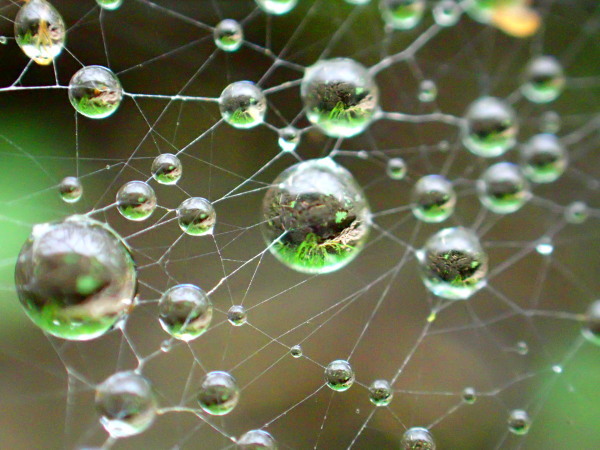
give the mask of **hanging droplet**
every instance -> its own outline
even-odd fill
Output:
[[[240,391],[235,380],[229,373],[221,371],[214,371],[208,373],[203,380],[197,398],[201,408],[208,414],[219,416],[228,414],[235,408],[239,401]]]
[[[515,145],[518,127],[514,110],[503,100],[492,97],[481,97],[471,104],[466,112],[462,132],[463,143],[473,154],[484,157],[495,157],[500,156]]]
[[[123,3],[123,0],[96,0],[96,3],[102,8],[108,10],[115,10],[119,8]]]
[[[213,37],[216,45],[221,49],[228,52],[235,52],[242,46],[244,37],[242,26],[237,21],[230,19],[220,21],[214,29]]]
[[[211,202],[201,197],[193,197],[184,201],[177,209],[177,215],[180,228],[187,234],[193,236],[199,236],[212,234],[217,220],[216,212]]]
[[[385,380],[377,380],[373,382],[369,388],[369,398],[370,402],[376,406],[385,406],[389,405],[393,398],[393,390],[391,387],[389,382]]]
[[[585,222],[589,216],[589,209],[586,203],[579,201],[575,201],[566,207],[564,213],[565,220],[569,223],[574,224],[581,224]]]
[[[89,118],[100,119],[108,117],[115,113],[119,107],[123,97],[123,90],[119,80],[116,76],[110,69],[100,66],[86,66],[74,74],[70,81],[68,91],[69,98],[71,103],[77,112]]]
[[[436,445],[432,435],[426,428],[418,427],[412,427],[403,434],[401,441],[401,450],[436,450]]]
[[[584,325],[582,329],[582,334],[588,341],[600,346],[600,300],[596,300],[591,304],[586,313],[585,318]]]
[[[169,153],[164,153],[154,159],[151,169],[152,177],[159,183],[165,185],[173,185],[178,182],[182,175],[182,164],[177,156]]]
[[[275,440],[271,434],[263,430],[252,430],[247,432],[243,435],[237,440],[237,448],[244,450],[258,450],[262,449],[271,450],[277,450],[277,445]]]
[[[306,273],[327,273],[337,270],[346,265],[359,254],[366,241],[369,229],[370,211],[363,192],[349,172],[329,158],[301,162],[287,169],[275,179],[264,198],[262,211],[264,220],[262,230],[269,249],[274,256],[287,266],[295,270]]]
[[[438,25],[446,27],[454,26],[459,21],[462,14],[462,6],[455,0],[438,0],[436,4],[433,7],[432,12],[434,20]]]
[[[485,207],[496,214],[507,214],[515,212],[521,208],[531,197],[531,193],[529,188],[529,184],[517,165],[506,162],[500,162],[491,166],[485,171],[477,182],[477,189],[480,200]]]
[[[247,129],[255,127],[263,123],[267,109],[267,103],[265,95],[260,88],[250,81],[239,81],[231,84],[225,88],[219,99],[219,105],[222,118],[233,127],[240,129]]]
[[[388,160],[386,170],[388,177],[394,180],[403,180],[407,173],[407,167],[405,161],[399,157],[395,157],[397,158],[392,158]]]
[[[463,401],[468,404],[473,404],[475,403],[477,398],[476,392],[472,387],[468,387],[463,390],[462,395]]]
[[[289,152],[295,151],[300,141],[300,134],[298,130],[292,126],[289,126],[279,130],[279,134],[278,143],[282,151]]]
[[[299,358],[303,356],[303,351],[301,346],[300,345],[296,345],[292,347],[291,346],[290,353],[294,358]]]
[[[566,150],[562,144],[556,136],[552,134],[543,133],[534,136],[524,145],[521,148],[520,156],[524,174],[532,181],[536,183],[550,183],[556,181],[563,174],[567,167],[568,163],[568,155]]]
[[[106,225],[83,216],[72,216],[62,221],[34,226],[32,233],[21,249],[15,269],[15,282],[18,296],[27,316],[44,331],[59,338],[80,341],[94,339],[107,333],[131,308],[136,291],[136,276],[135,265],[126,245],[118,235]]]
[[[189,284],[183,284],[172,287],[164,293],[159,303],[159,320],[163,329],[172,336],[177,339],[185,341],[190,341],[199,337],[207,330],[211,322],[213,313],[213,308],[207,294],[201,289],[196,286]]]
[[[488,267],[488,256],[483,250],[477,236],[473,231],[460,227],[443,229],[429,238],[422,249],[418,251],[417,256],[420,266],[422,279],[426,287],[435,295],[452,300],[467,299],[484,286]]]
[[[426,0],[380,0],[379,6],[384,22],[393,28],[399,30],[407,30],[415,28],[421,21],[425,12]]]
[[[427,223],[438,223],[445,220],[453,214],[456,203],[456,194],[450,182],[445,178],[439,175],[427,175],[418,180],[413,189],[411,195],[411,209],[416,218]]]
[[[349,58],[336,58],[328,60],[323,60],[306,69],[301,85],[301,93],[305,113],[309,121],[320,129],[325,134],[332,137],[350,137],[360,134],[370,125],[378,108],[379,100],[379,91],[371,74],[363,65]]]
[[[132,181],[123,185],[117,193],[116,198],[117,208],[121,215],[127,219],[133,221],[143,221],[150,217],[156,208],[157,204],[156,194],[152,188],[147,183],[140,181]]]
[[[418,97],[421,102],[427,103],[432,102],[436,100],[438,94],[438,90],[436,84],[431,80],[423,80],[420,84]]]
[[[556,58],[549,56],[538,56],[529,63],[526,68],[523,77],[523,83],[521,87],[521,91],[526,98],[532,102],[537,103],[548,103],[553,101],[560,96],[566,83],[565,76],[562,67]]]
[[[14,26],[15,38],[17,43],[23,52],[30,58],[40,65],[49,65],[62,52],[65,42],[66,34],[66,30],[64,22],[59,12],[46,0],[30,0],[21,7],[15,18]]]
[[[545,236],[540,239],[539,240],[535,248],[537,252],[541,255],[547,256],[552,254],[554,250],[554,245],[553,247],[552,239],[549,237]]]
[[[325,380],[328,387],[335,391],[342,392],[347,390],[351,387],[355,380],[354,371],[348,362],[344,360],[335,360],[328,364],[325,371]]]
[[[291,11],[297,4],[298,0],[256,0],[256,2],[261,9],[268,14],[276,15],[280,15],[285,14]]]
[[[75,177],[70,176],[63,179],[59,186],[59,193],[62,199],[67,203],[74,203],[80,200],[82,196],[83,192],[83,188],[81,183],[79,179]]]
[[[545,133],[555,134],[560,131],[562,123],[560,115],[554,111],[547,111],[542,114],[540,121],[540,132]]]
[[[527,343],[523,341],[518,341],[517,344],[516,349],[517,353],[523,356],[527,355],[529,352],[529,347]]]
[[[127,437],[142,433],[153,424],[157,411],[157,402],[150,383],[146,378],[134,372],[119,372],[110,377],[97,387],[95,398],[96,408],[101,416],[100,422],[113,439]]]
[[[233,305],[229,310],[227,315],[228,317],[228,321],[233,325],[237,327],[244,325],[247,321],[247,312],[245,308],[241,305]]]
[[[509,431],[514,434],[519,435],[525,435],[529,430],[531,422],[530,418],[526,411],[518,409],[511,411],[508,420]]]

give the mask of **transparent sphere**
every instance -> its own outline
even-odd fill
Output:
[[[597,345],[600,345],[600,300],[596,300],[591,304],[586,313],[585,318],[584,325],[582,331],[583,336],[589,341]]]
[[[512,213],[520,209],[531,197],[531,193],[529,187],[529,183],[517,165],[506,162],[500,162],[489,167],[481,176],[477,182],[477,191],[481,202],[487,209],[497,214],[507,214]]]
[[[290,353],[294,358],[299,358],[303,356],[303,351],[301,346],[300,345],[296,345],[292,347],[291,346]]]
[[[203,380],[197,396],[198,401],[202,410],[211,415],[221,416],[230,413],[236,406],[239,400],[240,395],[240,391],[235,380],[229,373],[221,371],[214,371],[208,373]]]
[[[156,208],[157,204],[156,194],[152,188],[147,183],[140,181],[130,181],[122,186],[117,193],[116,198],[117,208],[121,215],[127,219],[133,221],[143,221],[150,217]]]
[[[589,216],[589,210],[587,205],[583,202],[579,201],[575,201],[570,204],[565,208],[564,213],[565,220],[569,223],[574,224],[581,224],[585,222]]]
[[[472,387],[468,387],[463,390],[462,395],[463,401],[468,404],[473,404],[475,403],[477,398],[476,392]]]
[[[436,99],[438,94],[438,90],[436,85],[434,81],[430,80],[423,80],[419,86],[419,92],[418,97],[421,102],[427,103],[432,102]]]
[[[478,99],[469,106],[465,115],[465,121],[462,130],[462,139],[464,144],[473,154],[484,157],[495,157],[500,156],[515,145],[518,127],[514,110],[503,100],[492,97],[483,97]]]
[[[524,356],[528,354],[529,352],[529,348],[528,344],[524,341],[518,341],[516,347],[516,352],[521,355]]]
[[[550,183],[555,181],[563,174],[567,167],[568,163],[568,155],[566,149],[555,135],[546,133],[542,133],[534,136],[525,144],[521,148],[520,156],[522,169],[526,177],[536,183]]]
[[[438,25],[446,27],[453,26],[459,21],[462,14],[462,6],[455,0],[438,0],[432,8],[432,12],[434,20]]]
[[[65,43],[66,34],[66,30],[64,22],[59,12],[48,2],[44,0],[31,0],[28,2],[24,3],[18,12],[15,18],[14,27],[15,38],[17,43],[23,52],[31,59],[41,65],[48,65],[61,53]]]
[[[426,428],[418,427],[411,427],[402,435],[400,448],[403,450],[436,450],[436,445],[432,435]]]
[[[402,30],[408,30],[416,27],[422,19],[425,11],[426,4],[426,0],[380,0],[379,6],[384,22],[388,25],[395,29]]]
[[[230,19],[225,19],[218,23],[214,29],[213,36],[215,44],[221,49],[228,52],[233,52],[238,50],[242,46],[244,37],[242,26],[237,21]]]
[[[280,15],[285,14],[291,11],[297,4],[298,0],[256,0],[256,2],[261,9],[265,12],[269,14],[276,15]]]
[[[335,391],[341,392],[349,389],[355,381],[355,375],[353,369],[347,361],[343,360],[335,360],[328,364],[325,370],[325,380],[328,387]]]
[[[199,236],[212,234],[216,223],[217,216],[212,203],[206,199],[199,197],[193,197],[183,201],[177,209],[177,213],[179,225],[182,231],[191,236]]]
[[[119,107],[123,97],[123,90],[119,80],[116,76],[110,69],[100,66],[86,66],[74,74],[70,81],[68,89],[69,100],[77,112],[89,118],[100,119],[108,117],[114,113]]]
[[[418,180],[413,189],[411,195],[411,205],[412,211],[416,218],[427,223],[438,223],[444,221],[453,214],[455,207],[457,198],[451,182],[442,176],[438,175],[427,175]]]
[[[372,76],[364,66],[350,58],[337,58],[319,61],[306,69],[301,85],[301,93],[305,113],[309,121],[320,129],[325,134],[332,137],[351,137],[361,133],[370,125],[378,108],[379,100],[379,91]]]
[[[250,81],[239,81],[231,84],[224,89],[219,99],[219,105],[222,118],[228,123],[234,127],[240,129],[248,129],[262,124],[266,115],[267,105],[266,97],[260,88]]]
[[[119,8],[123,3],[123,0],[96,0],[96,3],[102,8],[108,10],[115,10]]]
[[[237,440],[237,448],[245,450],[258,450],[262,449],[275,450],[277,449],[277,445],[275,440],[272,435],[267,432],[263,430],[252,430],[247,432],[243,435]]]
[[[485,285],[485,278],[488,268],[488,258],[481,246],[479,240],[473,231],[460,227],[442,229],[428,239],[422,249],[418,251],[417,256],[420,266],[422,279],[426,287],[435,295],[452,300],[467,299]]]
[[[492,19],[494,12],[494,10],[498,8],[499,0],[472,0],[465,3],[466,11],[473,19],[478,21],[482,23],[489,23]]]
[[[562,125],[562,121],[560,116],[557,112],[553,111],[545,111],[540,118],[540,131],[544,133],[548,133],[555,134],[559,132]]]
[[[174,338],[185,341],[190,341],[199,337],[207,330],[211,322],[213,314],[213,307],[208,296],[203,290],[192,284],[181,284],[168,289],[162,296],[158,306],[159,312],[159,320],[162,328]]]
[[[228,311],[228,320],[232,325],[236,326],[240,326],[244,325],[247,321],[247,312],[245,308],[241,305],[233,305]]]
[[[367,239],[370,221],[370,210],[363,192],[349,172],[329,158],[304,161],[294,165],[282,172],[274,181],[264,197],[262,209],[263,220],[262,231],[270,252],[285,265],[295,270],[306,273],[327,273],[340,269],[351,261],[359,254]]]
[[[407,171],[407,167],[405,161],[399,157],[395,157],[397,158],[392,158],[388,160],[386,170],[388,177],[394,180],[402,180],[406,175]]]
[[[528,100],[535,103],[546,103],[551,102],[558,98],[564,89],[566,81],[562,66],[557,59],[551,56],[538,56],[529,62],[524,72],[521,91]]]
[[[80,341],[94,339],[106,333],[131,309],[137,288],[135,264],[126,245],[118,235],[106,225],[83,216],[72,216],[59,222],[35,225],[30,236],[21,249],[15,268],[15,281],[18,297],[28,317],[45,332],[60,338]]]
[[[110,435],[115,438],[126,437],[142,433],[151,426],[156,416],[158,406],[157,401],[149,381],[141,375],[134,372],[120,372],[111,376],[97,387],[95,397],[96,408],[101,416],[100,421],[103,426]]]
[[[59,185],[59,193],[62,199],[67,203],[74,203],[80,200],[82,196],[83,192],[83,188],[81,183],[79,179],[75,177],[70,176],[63,179]]]
[[[538,240],[537,244],[535,248],[537,252],[541,255],[547,256],[552,254],[554,250],[554,246],[551,238],[547,236],[544,236]]]
[[[158,183],[166,185],[173,185],[178,182],[182,175],[182,164],[178,157],[172,154],[164,153],[154,159],[151,169],[152,176]]]
[[[519,435],[525,435],[529,430],[531,424],[531,420],[527,412],[521,409],[517,409],[511,411],[509,415],[508,422],[509,431],[514,434]]]
[[[300,142],[300,134],[298,130],[291,126],[289,126],[279,130],[278,144],[283,151],[290,152],[295,151],[295,150]]]
[[[369,398],[370,402],[376,406],[388,406],[393,398],[393,390],[390,385],[388,381],[384,380],[376,380],[370,385],[369,390]]]

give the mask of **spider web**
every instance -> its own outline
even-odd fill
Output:
[[[0,225],[6,240],[1,251],[2,341],[0,352],[3,403],[1,441],[6,448],[233,448],[238,436],[251,429],[264,429],[275,437],[280,448],[398,448],[401,434],[412,425],[430,428],[440,448],[598,448],[600,437],[597,427],[598,349],[581,337],[582,314],[598,295],[599,184],[600,12],[594,1],[540,1],[535,5],[543,17],[542,29],[531,39],[516,39],[464,16],[456,26],[444,28],[434,24],[429,13],[414,31],[391,31],[384,27],[375,3],[357,7],[338,0],[304,0],[287,16],[267,16],[251,0],[207,0],[191,2],[128,0],[116,11],[100,10],[93,1],[53,1],[68,25],[67,48],[52,66],[42,67],[28,61],[14,41],[11,30],[20,2],[0,0],[2,54],[0,148],[3,167]],[[140,279],[139,304],[121,325],[102,338],[81,344],[43,336],[20,311],[12,280],[17,253],[34,224],[57,219],[83,212],[114,227],[133,249]],[[261,199],[275,177],[295,162],[328,155],[351,171],[365,190],[373,212],[372,233],[366,248],[353,263],[336,273],[319,276],[299,274],[281,265],[269,253],[259,232]],[[520,143],[539,131],[546,111],[556,111],[561,117],[560,140],[569,149],[570,167],[556,183],[534,186],[532,200],[518,213],[500,217],[489,212],[478,201],[474,182],[489,163],[466,152],[460,141],[458,125],[468,104],[484,94],[507,98],[519,114]],[[353,139],[330,139],[308,126],[298,94],[303,70],[319,59],[347,55],[376,70],[385,115]],[[488,285],[467,301],[448,301],[430,295],[419,279],[415,251],[438,229],[459,224],[475,230],[491,259]],[[154,384],[162,411],[155,424],[143,434],[122,440],[107,438],[94,409],[94,388],[114,372],[137,368]],[[157,302],[167,287],[190,282],[209,292],[216,312],[208,332],[190,344],[169,340],[157,321]],[[117,114],[95,122],[74,114],[65,92],[69,79],[82,65],[102,64],[116,72],[127,94]],[[156,155],[169,152],[182,158],[184,175],[177,187],[154,185],[160,205],[151,218],[141,223],[128,222],[115,211],[114,194],[127,180],[150,180],[150,166]],[[252,130],[237,130],[222,122],[215,101],[229,82],[252,79],[268,94],[267,124]],[[409,193],[417,178],[435,172],[452,179],[458,195],[457,212],[438,226],[417,221],[410,211]],[[556,102],[543,106],[527,103],[519,93],[519,75],[530,57],[541,54],[556,55],[569,75],[566,90]],[[233,373],[241,388],[241,402],[231,414],[220,418],[203,415],[194,398],[203,375],[215,369]],[[206,197],[214,203],[219,219],[214,235],[199,238],[183,235],[176,223],[175,207],[192,195]],[[214,47],[212,29],[224,17],[242,22],[246,38],[240,51],[228,55]],[[356,384],[345,393],[329,391],[322,376],[327,363],[347,358],[356,373]],[[82,200],[72,206],[62,203],[56,193],[61,178],[76,174],[86,189]],[[395,395],[389,407],[374,407],[368,400],[368,387],[376,378],[389,380]],[[507,417],[511,409],[527,409],[533,423],[527,436],[509,434]],[[277,131],[290,123],[303,131],[297,151],[284,153],[277,145]],[[568,224],[563,214],[572,201],[587,202],[591,217],[581,225]],[[386,162],[400,156],[408,165],[408,176],[399,182],[386,177]],[[440,93],[433,103],[418,102],[419,83],[426,79],[434,80]],[[231,305],[244,305],[249,322],[233,328],[226,319]],[[471,406],[461,398],[464,387],[474,387],[478,400]],[[548,255],[535,249],[549,238],[554,250]],[[303,357],[296,359],[289,354],[293,345],[302,345]],[[516,150],[501,159],[517,161]]]

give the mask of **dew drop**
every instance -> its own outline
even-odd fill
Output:
[[[242,26],[237,21],[230,19],[225,19],[218,23],[214,30],[213,36],[216,46],[225,51],[230,52],[235,52],[242,46],[244,37]]]
[[[538,242],[535,248],[537,252],[541,255],[547,256],[552,254],[554,250],[554,245],[553,247],[552,239],[549,237],[542,237]]]
[[[279,130],[279,134],[278,143],[282,151],[289,152],[295,151],[295,150],[300,142],[300,134],[298,130],[291,126],[289,126]]]
[[[206,199],[199,197],[192,197],[181,203],[177,210],[178,223],[182,231],[191,236],[201,236],[213,233],[217,218],[213,205]]]
[[[426,2],[425,0],[380,0],[379,6],[384,22],[393,28],[399,30],[409,30],[415,28],[421,21],[425,12]]]
[[[474,388],[470,387],[468,387],[463,390],[462,395],[463,401],[468,404],[473,404],[476,402],[477,398],[476,392]]]
[[[427,223],[438,223],[444,221],[453,214],[456,203],[456,194],[450,182],[445,178],[439,175],[428,175],[419,179],[413,188],[411,195],[411,209],[416,218]]]
[[[386,170],[388,177],[394,180],[400,180],[404,179],[407,173],[407,166],[405,160],[399,157],[395,157],[397,158],[392,158],[388,160]]]
[[[247,321],[247,312],[245,308],[240,305],[233,305],[228,311],[228,321],[233,325],[237,327],[244,325]]]
[[[239,81],[231,84],[224,89],[219,98],[219,105],[222,118],[233,127],[240,129],[247,129],[255,127],[263,123],[267,109],[267,103],[265,95],[260,88],[250,81]]]
[[[477,182],[477,189],[480,201],[487,209],[497,214],[509,214],[517,211],[531,198],[531,194],[528,182],[518,166],[514,164],[506,162],[500,162],[491,166],[485,171]]]
[[[300,345],[296,345],[292,347],[291,346],[290,353],[294,358],[299,358],[303,356],[303,351]]]
[[[30,0],[21,7],[15,18],[14,29],[16,42],[24,53],[38,64],[43,65],[48,65],[62,52],[65,42],[66,34],[66,30],[64,22],[59,12],[47,0]]]
[[[456,0],[439,0],[434,4],[432,11],[433,16],[436,23],[441,26],[448,27],[456,25],[458,22],[462,14],[462,8]]]
[[[59,186],[59,193],[63,201],[67,203],[74,203],[80,200],[82,196],[83,192],[83,188],[81,183],[79,179],[75,177],[69,176],[62,180]]]
[[[581,224],[585,222],[589,216],[589,210],[587,205],[583,202],[579,201],[575,201],[566,207],[564,213],[565,220],[569,223],[574,224]]]
[[[521,89],[524,96],[530,101],[536,103],[548,103],[553,101],[560,96],[564,88],[566,81],[564,73],[561,65],[556,58],[549,56],[538,56],[531,61],[527,66],[523,76],[523,82]]]
[[[325,371],[325,380],[328,387],[335,391],[342,392],[347,390],[351,387],[355,380],[355,376],[352,368],[348,362],[344,360],[335,360],[328,364]]]
[[[238,403],[240,395],[239,389],[235,380],[229,373],[221,371],[214,371],[208,373],[203,380],[197,396],[198,401],[202,410],[211,415],[219,416],[228,414],[235,408]]]
[[[75,110],[84,116],[95,119],[102,119],[110,116],[115,113],[119,107],[123,97],[123,90],[119,80],[116,76],[110,69],[100,66],[95,65],[84,67],[74,74],[69,83],[68,91],[69,99]]]
[[[584,325],[582,329],[582,334],[588,341],[600,346],[600,300],[596,300],[591,304],[586,313],[585,318]]]
[[[106,10],[115,10],[119,8],[123,3],[123,0],[96,0],[96,3],[102,8]]]
[[[277,15],[282,15],[287,13],[291,11],[297,4],[298,0],[256,0],[256,2],[261,9],[268,14]]]
[[[536,183],[550,183],[556,181],[564,172],[568,164],[568,155],[566,150],[559,140],[554,134],[544,133],[533,136],[526,144],[521,147],[520,157],[524,174],[532,181]]]
[[[384,380],[376,380],[370,385],[369,390],[369,398],[370,402],[376,406],[385,406],[389,405],[393,398],[393,390],[390,385],[388,381]]]
[[[213,313],[213,308],[207,294],[201,289],[196,286],[189,284],[181,284],[171,288],[164,293],[159,303],[159,320],[162,328],[174,338],[185,341],[190,341],[199,337],[207,330],[211,322]]]
[[[511,411],[509,415],[508,422],[509,431],[514,434],[519,435],[525,435],[529,430],[531,423],[530,417],[526,411],[520,409],[516,409]]]
[[[420,84],[418,97],[421,102],[427,103],[432,102],[436,99],[438,94],[438,90],[436,84],[431,80],[423,80]]]
[[[143,221],[150,217],[155,210],[157,205],[157,201],[155,192],[147,183],[140,181],[131,181],[122,186],[117,193],[116,198],[117,208],[121,215],[127,219],[133,221]]]
[[[177,156],[169,153],[164,153],[154,159],[151,169],[152,177],[159,183],[165,185],[173,185],[178,182],[182,175],[182,164]]]
[[[275,440],[271,434],[263,430],[252,430],[247,432],[243,435],[237,440],[237,448],[245,450],[258,450],[262,449],[275,450],[277,449],[277,445]]]
[[[406,450],[436,450],[436,445],[432,435],[426,428],[418,427],[412,427],[403,434],[401,441],[401,449]]]

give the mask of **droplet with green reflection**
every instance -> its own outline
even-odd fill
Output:
[[[342,392],[347,390],[351,387],[355,380],[355,374],[350,364],[344,360],[335,360],[328,364],[325,370],[325,380],[328,387],[335,391]]]
[[[213,308],[208,296],[203,290],[196,286],[189,284],[181,284],[168,289],[163,295],[159,303],[159,320],[163,329],[172,336],[177,339],[185,341],[190,341],[199,337],[207,330],[211,322],[213,313]]]
[[[229,373],[221,371],[214,371],[208,373],[203,380],[197,396],[198,401],[202,410],[211,415],[219,416],[228,414],[235,408],[238,403],[240,395],[240,391],[235,380]]]

